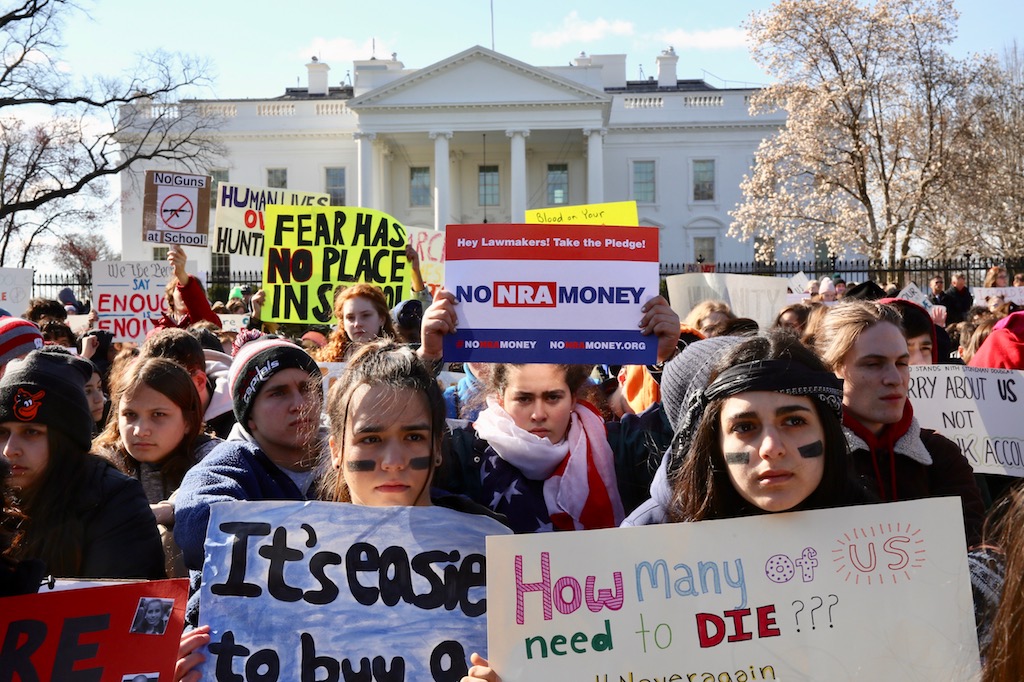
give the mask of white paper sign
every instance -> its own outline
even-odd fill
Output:
[[[229,332],[238,332],[247,328],[250,318],[250,314],[219,314],[218,316],[221,321],[221,330]]]
[[[1024,305],[1024,287],[976,287],[973,289],[974,299],[974,304],[979,306],[988,307],[990,297],[1002,297],[1003,302],[1012,303],[1019,305]]]
[[[898,293],[897,298],[907,300],[917,304],[927,309],[931,307],[930,303],[927,296],[917,285],[911,283]]]
[[[674,680],[705,682],[746,680],[916,682],[971,679],[980,667],[960,501],[954,497],[722,520],[567,533],[488,538],[488,635],[490,660],[504,682],[571,680],[603,682]]]
[[[811,281],[802,270],[790,278],[789,283],[789,287],[793,293],[797,293],[801,294],[805,292],[809,283]]]
[[[957,444],[976,472],[1024,477],[1024,424],[1022,406],[1024,402],[1024,372],[1017,370],[978,368],[956,365],[911,366],[910,397],[915,414],[921,426],[937,431]]]
[[[722,300],[728,303],[735,316],[754,319],[761,329],[769,329],[778,314],[787,304],[788,279],[763,276],[712,273],[698,274],[686,274],[669,276],[666,280],[671,306],[681,319],[685,318],[696,304],[706,300]]]
[[[486,535],[511,533],[494,519],[436,507],[372,507],[330,502],[231,502],[212,505],[202,582],[200,619],[211,626],[211,640],[202,678],[258,682],[266,680],[458,680],[466,673],[469,654],[485,647],[487,602],[484,545]]]
[[[174,272],[169,263],[161,261],[98,261],[93,263],[93,282],[94,308],[98,315],[97,328],[111,332],[116,342],[143,342],[146,336],[166,310],[165,288]]]
[[[28,307],[28,303],[32,294],[33,270],[28,268],[12,268],[0,267],[0,307],[8,311],[13,316],[20,316]]]

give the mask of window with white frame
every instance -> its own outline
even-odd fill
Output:
[[[654,203],[656,199],[656,189],[655,162],[652,160],[638,160],[632,162],[632,179],[633,199],[639,203]]]
[[[410,196],[410,207],[431,207],[431,175],[429,167],[410,167],[410,184],[409,188]]]
[[[346,169],[343,167],[330,167],[325,169],[325,192],[330,195],[330,205],[335,206],[344,206],[346,199]]]
[[[500,203],[499,180],[499,168],[495,165],[481,165],[478,169],[478,206],[498,206]]]
[[[267,174],[267,187],[272,188],[287,188],[287,168],[268,168],[266,172]]]
[[[228,281],[230,277],[230,255],[223,253],[211,253],[211,275],[213,280],[218,281]]]
[[[551,206],[568,204],[568,164],[547,164],[547,205]]]
[[[154,261],[166,261],[169,253],[169,247],[165,246],[156,246],[158,247],[153,247],[152,252]]]
[[[704,159],[692,161],[692,201],[715,201],[715,160]]]
[[[701,263],[716,263],[716,241],[715,237],[693,237],[694,260]]]

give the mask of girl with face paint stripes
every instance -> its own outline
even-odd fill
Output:
[[[702,414],[689,451],[675,481],[673,498],[668,517],[669,521],[691,521],[856,504],[871,501],[867,491],[854,479],[841,426],[842,385],[817,357],[788,332],[776,331],[740,343],[721,358],[696,408]]]

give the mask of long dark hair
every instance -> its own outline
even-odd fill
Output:
[[[329,390],[326,409],[330,422],[330,434],[339,448],[344,446],[349,413],[354,391],[362,385],[371,387],[381,385],[396,389],[409,389],[423,395],[429,411],[431,444],[430,468],[424,485],[429,487],[441,452],[441,443],[445,428],[446,409],[442,393],[430,370],[409,347],[390,340],[382,340],[364,344],[348,362],[344,374]],[[320,467],[319,498],[327,501],[351,502],[351,495],[341,471],[332,467],[330,455],[326,453]]]
[[[709,402],[699,423],[688,454],[680,470],[672,482],[673,492],[668,518],[673,522],[736,517],[764,512],[743,499],[731,481],[721,448],[721,411],[727,397]],[[810,398],[824,431],[824,473],[821,481],[813,493],[793,510],[811,509],[867,502],[866,494],[855,478],[840,420],[834,412],[818,399]],[[774,331],[746,341],[735,347],[722,358],[711,375],[711,382],[721,372],[732,366],[760,360],[789,360],[813,371],[828,372],[821,361],[793,335],[784,331]]]
[[[79,489],[89,484],[90,461],[94,456],[83,450],[60,429],[47,426],[48,461],[40,479],[21,493],[22,510],[27,518],[23,541],[16,549],[15,556],[22,559],[33,558],[42,560],[48,572],[55,576],[76,576],[81,566],[85,536],[85,528],[79,508],[69,502],[78,498]]]
[[[184,367],[170,360],[159,357],[150,357],[138,360],[126,366],[114,382],[115,388],[111,403],[111,412],[104,430],[95,440],[94,444],[112,464],[124,473],[135,476],[139,469],[139,464],[124,447],[119,428],[119,416],[122,400],[131,398],[140,387],[145,386],[158,392],[165,396],[181,409],[186,425],[181,441],[161,462],[160,470],[163,487],[168,494],[179,486],[186,472],[195,462],[194,445],[203,425],[203,411],[199,396],[191,377]]]

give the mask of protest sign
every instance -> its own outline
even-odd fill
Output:
[[[265,321],[317,324],[333,322],[333,291],[338,284],[365,282],[383,289],[389,309],[401,301],[406,275],[406,233],[404,227],[389,215],[376,210],[354,207],[311,208],[274,205],[267,207],[264,257],[263,288],[268,296],[262,313]]]
[[[211,626],[211,641],[202,679],[272,682],[279,680],[331,680],[458,681],[467,671],[469,653],[483,650],[486,637],[485,536],[511,532],[492,518],[435,507],[368,507],[344,503],[238,502],[212,505],[201,591],[201,620]]]
[[[0,599],[0,680],[127,680],[133,682],[141,677],[149,682],[172,680],[184,618],[189,581],[181,579],[129,583],[50,592]]]
[[[935,430],[956,443],[976,472],[1024,477],[1024,424],[1021,420],[1021,406],[1024,401],[1024,372],[1016,370],[977,368],[960,365],[911,366],[909,394],[915,415],[921,426]]]
[[[805,273],[801,270],[797,274],[792,276],[789,280],[789,287],[794,294],[803,294],[806,290],[811,281]]]
[[[89,330],[90,325],[89,316],[88,314],[69,314],[66,319],[66,323],[76,335],[80,336]]]
[[[216,234],[212,252],[255,256],[262,257],[265,226],[265,210],[268,205],[313,206],[329,206],[330,194],[317,192],[302,192],[279,188],[253,187],[221,181],[217,188],[215,220]]]
[[[647,364],[656,362],[657,340],[653,335],[643,336],[638,328],[643,304],[658,294],[658,236],[656,228],[516,225],[449,225],[447,229],[445,287],[455,295],[459,327],[444,338],[444,357],[448,361]]]
[[[747,682],[758,680],[851,680],[898,681],[967,680],[979,671],[979,656],[960,502],[956,497],[719,520],[571,533],[526,535],[487,539],[489,660],[504,682],[532,680]]]
[[[787,291],[789,280],[781,278],[761,276],[712,273],[671,275],[666,280],[671,306],[681,319],[685,318],[696,304],[706,300],[722,300],[729,304],[735,316],[754,319],[762,330],[770,327],[781,309],[787,305]]]
[[[28,308],[28,303],[32,293],[33,278],[34,270],[27,268],[0,268],[0,307],[6,310],[13,315],[18,316]]]
[[[897,294],[897,298],[910,301],[926,309],[930,308],[932,304],[929,302],[927,294],[920,289],[916,284],[910,283],[902,290]]]
[[[1001,298],[1002,302],[1007,303],[1013,303],[1024,307],[1024,287],[976,287],[973,289],[974,299],[974,305],[985,307],[990,305],[989,299],[995,297]]]
[[[638,226],[639,222],[636,201],[622,201],[596,204],[551,207],[538,209],[533,209],[525,211],[525,222],[529,224],[558,224],[632,226]]]
[[[143,207],[143,242],[159,244],[173,244],[204,247],[208,246],[211,177],[207,176],[150,170],[146,171]]]
[[[445,231],[406,226],[409,245],[416,250],[420,260],[420,267],[423,280],[430,292],[431,296],[444,284],[444,253]]]
[[[93,284],[94,308],[98,315],[97,328],[111,332],[115,341],[143,342],[146,336],[166,310],[165,288],[173,273],[173,269],[168,262],[150,261],[95,261],[93,265]]]
[[[327,405],[327,398],[330,388],[335,382],[341,378],[347,365],[345,362],[316,362],[321,372],[321,384],[323,405]]]
[[[250,314],[219,314],[218,316],[221,322],[221,330],[228,332],[238,332],[247,328],[250,318]]]

